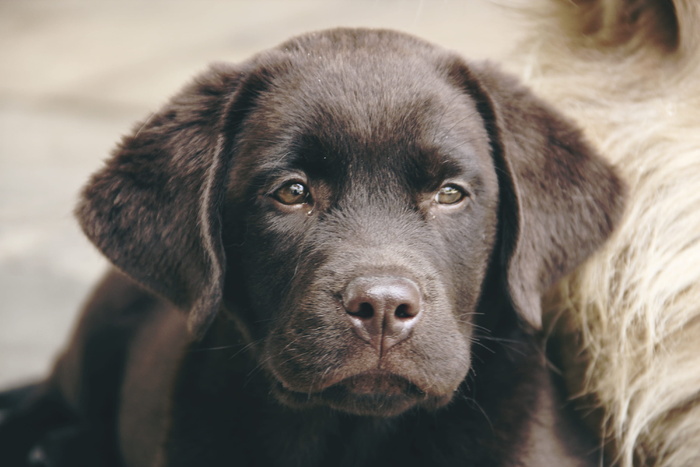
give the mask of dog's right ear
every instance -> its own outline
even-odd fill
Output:
[[[161,109],[124,138],[104,167],[94,175],[84,190],[76,214],[86,235],[115,266],[146,287],[189,313],[188,323],[191,331],[198,337],[205,332],[221,305],[226,262],[221,237],[221,208],[227,176],[235,148],[236,135],[264,82],[255,72],[246,72],[243,67],[213,66],[174,97]]]

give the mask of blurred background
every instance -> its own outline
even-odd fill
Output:
[[[83,301],[107,264],[81,234],[71,214],[78,193],[89,174],[98,169],[117,140],[137,121],[146,117],[197,72],[213,61],[240,61],[254,53],[273,46],[295,34],[337,26],[387,27],[413,33],[471,58],[503,61],[524,31],[516,15],[491,0],[332,0],[136,1],[0,0],[0,388],[38,378],[45,374],[68,337]]]

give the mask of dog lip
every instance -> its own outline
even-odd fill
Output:
[[[275,386],[275,394],[281,402],[292,407],[301,408],[313,406],[324,406],[356,415],[389,417],[398,415],[418,405],[433,409],[443,406],[451,400],[453,394],[445,395],[430,395],[406,378],[389,372],[374,370],[347,377],[318,391],[306,392],[298,392],[279,382]]]
[[[406,377],[382,370],[372,370],[325,382],[322,386],[305,391],[300,391],[279,380],[277,385],[286,392],[311,396],[321,396],[330,395],[341,392],[349,394],[364,395],[402,396],[417,397],[425,397],[427,393]]]
[[[424,397],[425,393],[416,385],[406,378],[389,372],[373,370],[344,379],[327,389],[331,390],[335,386],[341,387],[349,393],[359,395],[372,395],[403,396]]]

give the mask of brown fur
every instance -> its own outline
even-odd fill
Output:
[[[73,415],[73,434],[58,442],[50,442],[60,423],[53,414],[48,438],[31,440],[45,445],[59,463],[139,466],[230,465],[590,465],[597,458],[591,440],[565,405],[539,347],[540,295],[600,246],[613,229],[622,207],[623,185],[568,121],[490,65],[467,65],[461,58],[414,38],[396,32],[342,29],[302,35],[236,66],[216,66],[199,77],[124,140],[86,188],[76,214],[88,236],[122,273],[111,272],[85,309],[79,329],[38,399],[51,398]],[[0,440],[18,426],[38,426],[22,415],[36,413],[30,404],[9,417]],[[453,205],[437,201],[444,186],[463,194]],[[298,203],[285,203],[286,188],[310,193]],[[73,445],[91,445],[96,450],[70,449]]]

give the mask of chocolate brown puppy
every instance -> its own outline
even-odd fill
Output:
[[[53,465],[154,466],[415,466],[586,465],[595,461],[595,442],[578,426],[550,374],[539,337],[541,293],[592,253],[607,238],[621,212],[624,188],[612,169],[596,155],[571,124],[511,79],[487,64],[470,64],[454,54],[402,33],[381,30],[339,29],[299,36],[242,64],[213,66],[126,137],[85,189],[76,213],[86,234],[115,266],[87,305],[75,335],[46,383],[32,389],[8,416],[0,433],[18,460],[34,445],[42,446]]]

